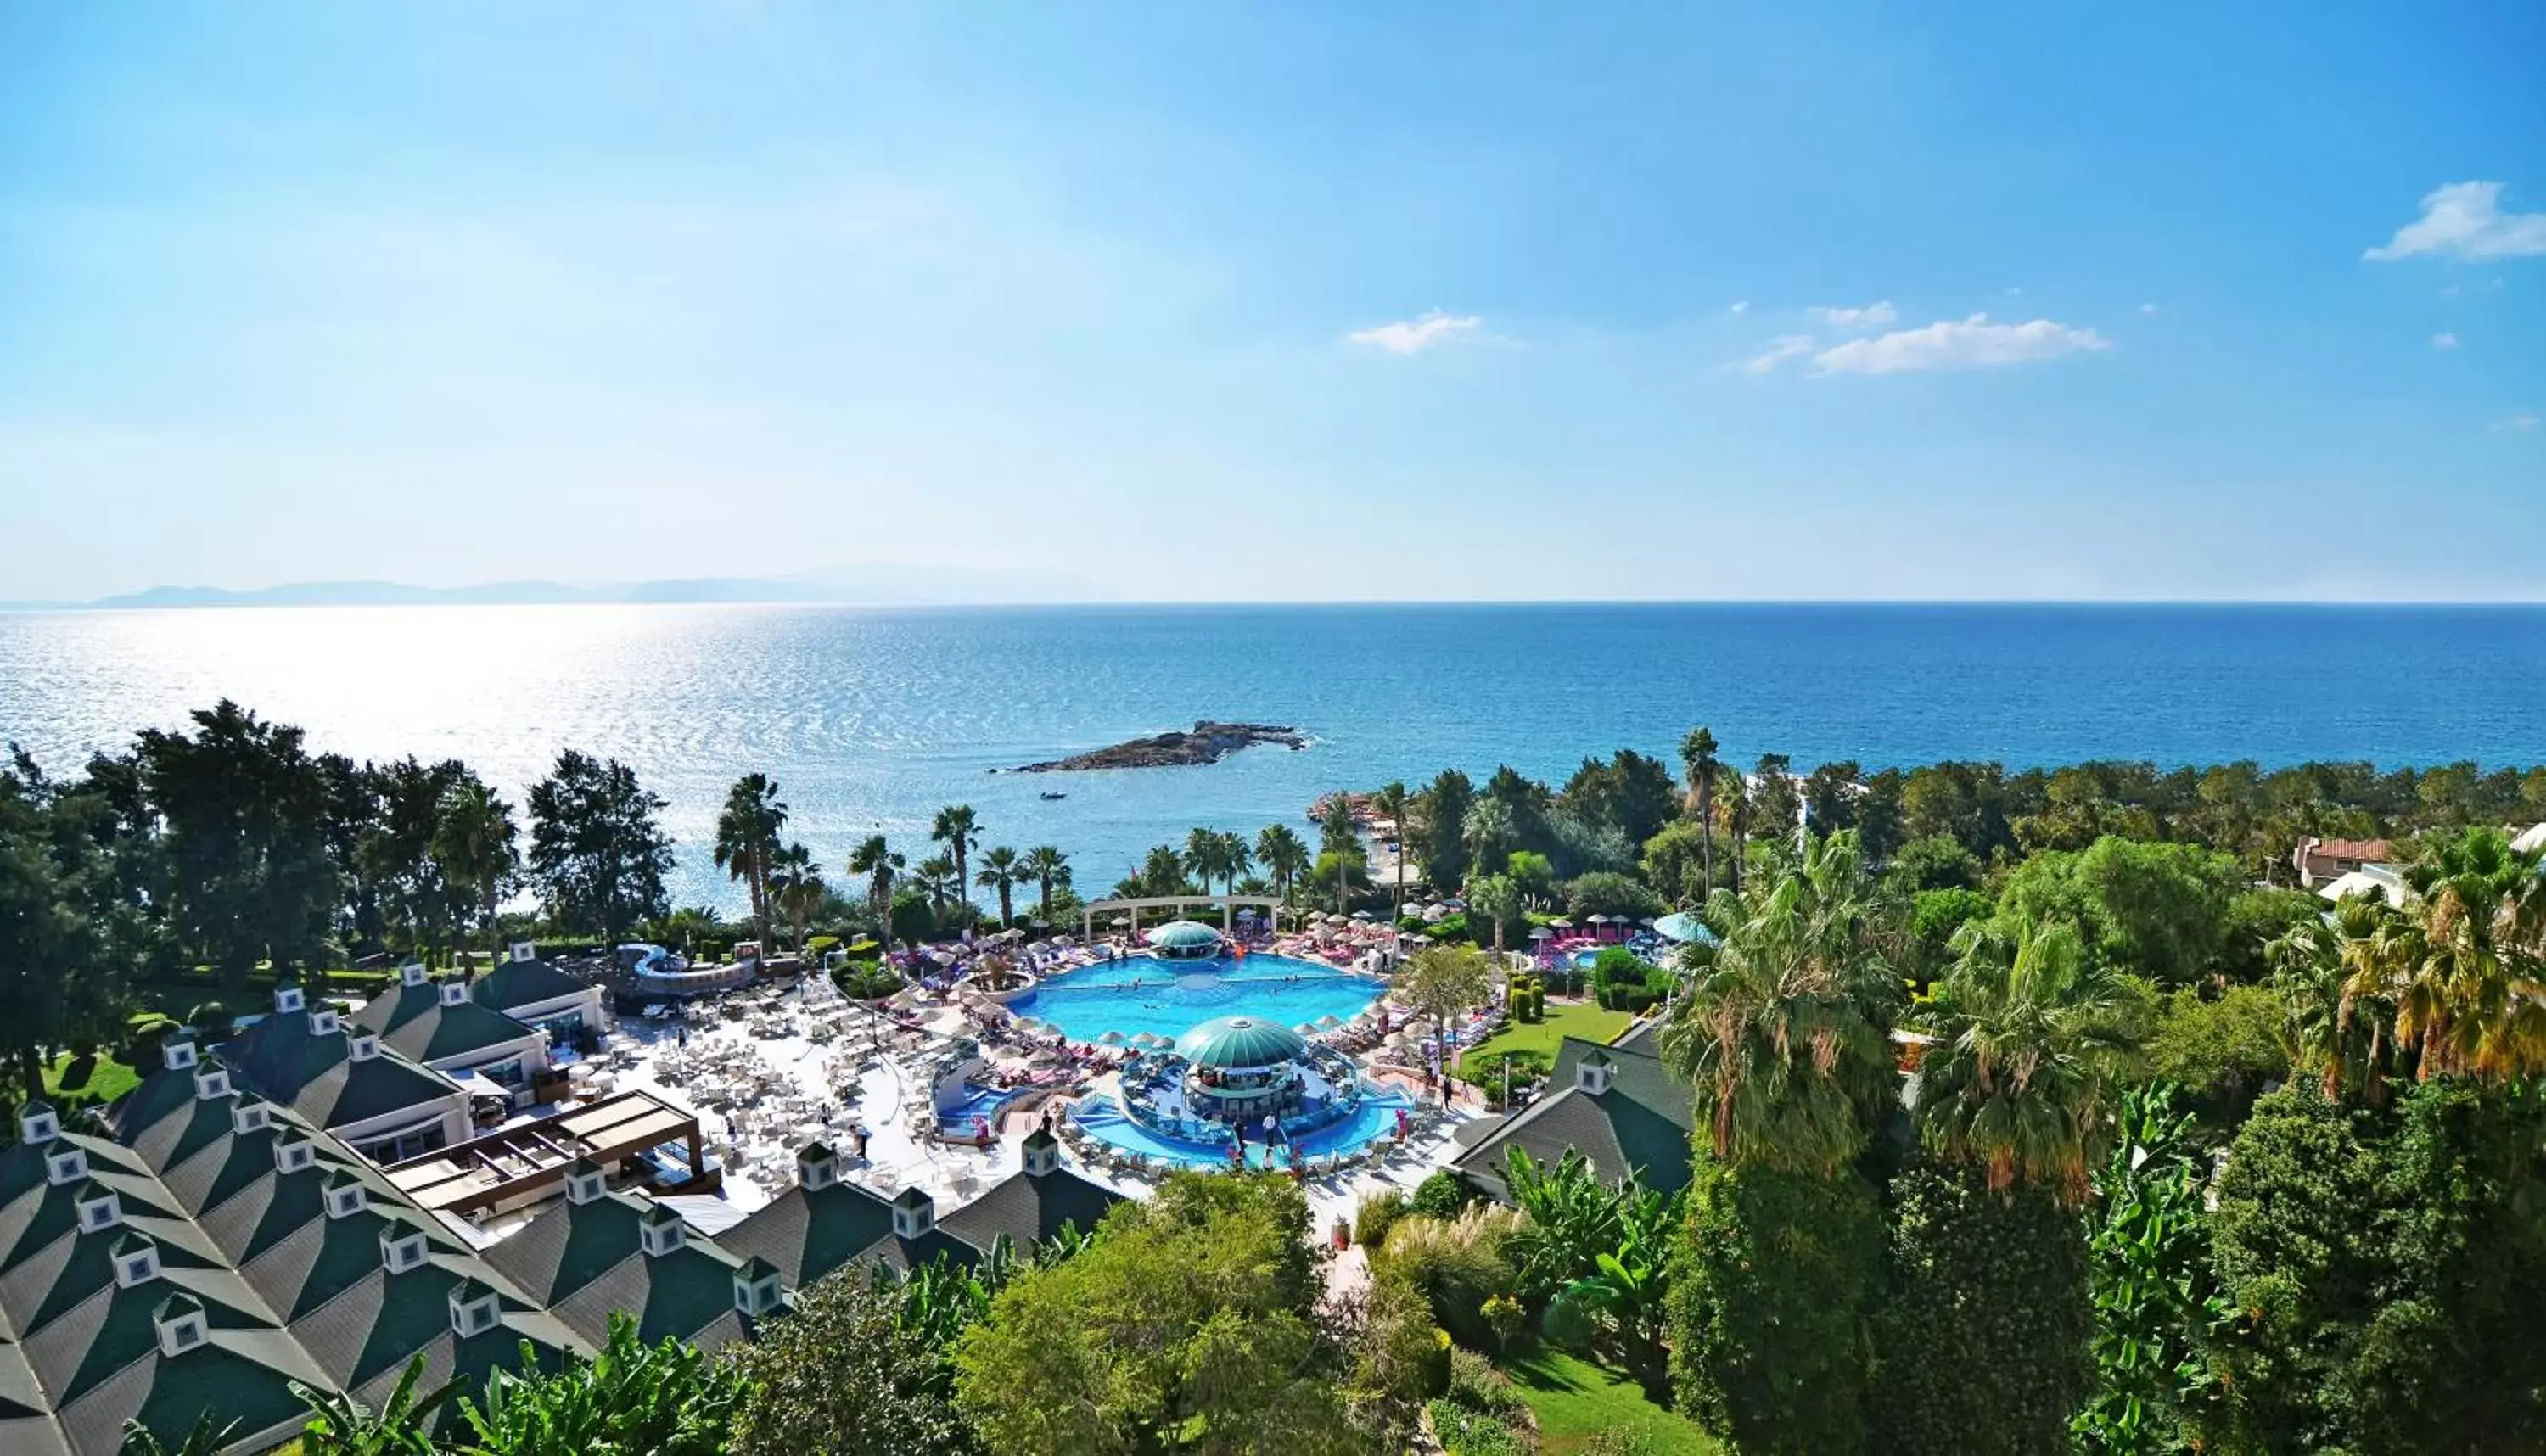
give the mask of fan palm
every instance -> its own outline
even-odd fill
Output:
[[[1377,816],[1388,819],[1395,825],[1398,841],[1393,918],[1402,918],[1405,896],[1405,869],[1408,845],[1408,816],[1410,813],[1411,795],[1403,781],[1391,781],[1373,795],[1371,807]]]
[[[1707,727],[1699,726],[1690,731],[1681,744],[1681,754],[1700,830],[1701,844],[1701,898],[1712,894],[1713,886],[1714,816],[1713,810],[1716,778],[1719,766],[1717,741]]]
[[[1286,824],[1276,823],[1267,826],[1257,835],[1254,856],[1272,878],[1278,895],[1287,897],[1301,875],[1307,871],[1313,861],[1306,841]]]
[[[951,857],[957,886],[969,885],[969,855],[978,841],[976,812],[968,804],[940,808],[935,816],[931,831],[932,840],[945,844]],[[960,888],[957,899],[964,898]]]
[[[801,958],[806,944],[807,922],[820,908],[829,892],[807,848],[801,843],[792,843],[775,856],[771,879],[771,896],[774,906],[790,920],[796,951]]]
[[[1926,1142],[1944,1156],[1982,1166],[1989,1189],[2002,1192],[2019,1181],[2045,1189],[2072,1207],[2085,1200],[2109,1134],[2116,1067],[2132,1046],[2122,1021],[2119,980],[2089,954],[2075,924],[2058,920],[2010,928],[1993,920],[1968,924],[1956,938],[1957,963],[1932,993],[1930,1006],[1945,1040],[1922,1059],[1916,1111]]]
[[[1470,854],[1472,875],[1489,873],[1500,867],[1501,857],[1514,838],[1515,826],[1510,806],[1498,798],[1483,798],[1470,808],[1461,827],[1463,841]]]
[[[942,914],[952,903],[963,897],[963,884],[950,857],[938,854],[922,861],[912,869],[915,881],[922,894],[927,896],[933,908]]]
[[[1028,877],[1017,852],[1006,846],[996,846],[984,852],[981,867],[976,877],[976,883],[984,888],[994,890],[997,896],[1002,929],[1013,920],[1012,897],[1014,888]]]
[[[1690,982],[1660,1029],[1661,1055],[1679,1075],[1693,1084],[1716,1156],[1738,1162],[1817,1174],[1829,1174],[1863,1148],[1871,1121],[1890,1105],[1894,1067],[1887,1030],[1902,997],[1898,962],[1899,903],[1865,869],[1853,831],[1808,843],[1802,860],[1738,890],[1718,888],[1703,913],[1716,942],[1690,947]]]
[[[1064,854],[1056,846],[1046,845],[1028,849],[1020,862],[1020,867],[1039,887],[1039,917],[1042,922],[1050,923],[1053,913],[1055,889],[1069,887],[1070,871]]]
[[[456,785],[439,801],[430,853],[449,884],[468,889],[481,912],[481,927],[488,938],[490,966],[502,958],[497,916],[502,895],[521,863],[510,806],[485,785],[471,779]]]
[[[1252,868],[1253,858],[1243,838],[1233,831],[1223,831],[1217,836],[1220,842],[1220,875],[1223,882],[1223,895],[1236,894],[1236,881]]]
[[[745,882],[757,933],[765,940],[770,926],[769,873],[788,814],[788,807],[778,799],[778,786],[764,774],[752,773],[733,784],[716,825],[714,861],[734,880]]]
[[[885,835],[877,834],[868,837],[853,850],[846,866],[850,874],[868,876],[868,898],[870,908],[876,920],[880,937],[889,941],[891,905],[894,877],[904,864],[902,856],[890,850]]]
[[[2540,853],[2517,851],[2499,828],[2477,827],[2432,847],[2405,876],[2419,898],[2422,944],[2420,964],[2397,994],[2396,1039],[2419,1047],[2419,1077],[2457,1071],[2499,1080],[2546,1069],[2546,886],[2540,883]]]
[[[1190,831],[1181,858],[1184,871],[1207,890],[1212,881],[1219,878],[1226,865],[1226,844],[1222,835],[1211,829],[1197,826]]]

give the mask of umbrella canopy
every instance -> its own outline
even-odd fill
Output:
[[[1370,912],[1366,910],[1355,910],[1349,918],[1356,921],[1368,921],[1373,918]]]
[[[1219,931],[1203,923],[1189,920],[1176,920],[1160,926],[1146,933],[1144,938],[1150,947],[1161,949],[1193,951],[1217,946],[1223,939]]]
[[[1713,939],[1696,915],[1686,912],[1678,912],[1662,916],[1654,922],[1654,930],[1664,939],[1684,944]]]
[[[1175,1044],[1177,1051],[1195,1066],[1227,1070],[1247,1070],[1274,1067],[1306,1053],[1306,1038],[1280,1024],[1244,1016],[1231,1016],[1205,1021],[1186,1032]]]
[[[1314,1024],[1320,1030],[1333,1030],[1343,1025],[1342,1020],[1333,1014],[1329,1013],[1318,1018]]]
[[[1445,918],[1451,913],[1444,905],[1435,902],[1426,906],[1422,912],[1423,919],[1428,923],[1436,923]]]
[[[1533,928],[1529,933],[1529,938],[1535,941],[1542,941],[1553,938],[1554,932],[1546,926],[1539,926]]]
[[[1571,928],[1573,923],[1570,919],[1564,917],[1555,917],[1548,923],[1552,926],[1561,929]]]
[[[1295,1025],[1292,1029],[1304,1038],[1314,1035],[1319,1029],[1315,1022],[1304,1022]]]
[[[1609,922],[1609,917],[1603,914],[1595,912],[1585,916],[1586,923],[1594,925],[1605,924]]]
[[[1100,1035],[1097,1039],[1100,1043],[1111,1046],[1117,1046],[1124,1045],[1127,1040],[1126,1036],[1118,1030],[1109,1029]]]
[[[1144,1032],[1135,1035],[1131,1040],[1134,1045],[1153,1049],[1167,1047],[1173,1045],[1172,1040],[1157,1033]]]

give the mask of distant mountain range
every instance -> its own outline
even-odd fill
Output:
[[[768,603],[870,605],[1016,604],[1113,599],[1113,595],[1089,580],[1057,572],[881,565],[826,570],[774,578],[698,578],[588,585],[534,580],[435,588],[379,580],[318,581],[241,590],[208,586],[163,586],[82,602],[54,601],[0,602],[0,610],[148,610],[198,608],[339,606]]]

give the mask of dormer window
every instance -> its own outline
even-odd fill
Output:
[[[226,1097],[231,1091],[226,1070],[215,1065],[206,1065],[196,1071],[195,1077],[198,1099],[209,1100]]]
[[[765,1315],[777,1309],[782,1299],[779,1271],[765,1259],[755,1256],[735,1271],[733,1278],[734,1306],[739,1313],[752,1316]]]
[[[1586,1054],[1577,1064],[1576,1086],[1582,1091],[1593,1096],[1603,1095],[1609,1088],[1614,1071],[1612,1060],[1604,1054],[1596,1051]]]
[[[565,1178],[565,1191],[569,1202],[579,1206],[599,1200],[606,1192],[605,1174],[601,1168],[586,1158],[579,1158],[569,1169]]]
[[[233,1108],[232,1121],[234,1134],[244,1136],[265,1130],[270,1124],[270,1107],[261,1101],[243,1100]]]
[[[1059,1141],[1048,1131],[1038,1128],[1025,1139],[1022,1150],[1024,1171],[1033,1176],[1045,1176],[1059,1168]]]
[[[678,1215],[658,1203],[647,1210],[640,1228],[640,1244],[645,1255],[658,1257],[680,1249],[685,1243],[685,1228]]]
[[[380,1050],[379,1038],[375,1034],[364,1032],[352,1036],[349,1041],[348,1055],[351,1061],[362,1062],[377,1058]]]
[[[468,1000],[468,989],[466,983],[456,979],[443,982],[439,989],[439,1003],[444,1007],[457,1006]]]
[[[494,1328],[500,1317],[500,1306],[495,1292],[473,1280],[466,1280],[453,1288],[448,1297],[452,1326],[456,1333],[463,1337],[472,1336]]]
[[[893,1200],[892,1220],[896,1236],[903,1239],[917,1239],[934,1229],[934,1198],[916,1187],[906,1189]]]
[[[535,958],[536,948],[534,942],[526,941],[512,942],[509,947],[509,959],[516,963],[528,962]]]
[[[274,1006],[276,1014],[291,1014],[303,1010],[304,999],[302,990],[297,984],[289,985],[278,985],[274,993]]]
[[[348,1175],[338,1174],[337,1179],[326,1189],[324,1197],[326,1212],[331,1219],[346,1218],[362,1212],[368,1207],[366,1192],[362,1184]]]
[[[419,1266],[426,1261],[428,1253],[427,1242],[422,1232],[402,1224],[391,1224],[381,1235],[383,1267],[391,1274],[401,1273]]]
[[[22,1108],[20,1116],[21,1142],[30,1146],[41,1145],[52,1141],[59,1133],[58,1118],[49,1105],[39,1101],[31,1101]]]
[[[50,1155],[46,1160],[46,1179],[49,1185],[59,1186],[77,1181],[87,1176],[88,1166],[84,1151],[75,1147],[67,1147]]]
[[[116,1243],[112,1252],[115,1280],[121,1288],[131,1288],[156,1278],[160,1272],[159,1254],[154,1241],[136,1233],[128,1233]]]
[[[340,1022],[337,1012],[331,1008],[321,1007],[308,1011],[308,1022],[310,1034],[314,1036],[332,1035],[339,1030]]]
[[[806,1147],[798,1156],[800,1184],[806,1191],[816,1191],[830,1187],[837,1181],[837,1158],[832,1150],[824,1144],[816,1143]]]
[[[190,1295],[179,1293],[158,1305],[152,1316],[162,1356],[174,1357],[204,1343],[208,1336],[208,1327],[202,1304]]]
[[[164,1070],[175,1071],[187,1071],[195,1067],[197,1060],[197,1048],[191,1037],[173,1036],[164,1043],[162,1049]]]
[[[428,978],[428,970],[421,962],[410,962],[400,967],[401,985],[408,986],[424,985]]]
[[[120,1199],[114,1191],[92,1182],[83,1187],[76,1200],[78,1224],[83,1232],[98,1232],[118,1226],[121,1222]]]
[[[295,1138],[276,1144],[276,1158],[278,1170],[286,1175],[308,1169],[312,1164],[314,1157],[312,1146],[305,1141]]]

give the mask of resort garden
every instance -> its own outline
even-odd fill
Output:
[[[1091,1230],[972,1265],[841,1273],[803,1291],[730,1357],[617,1334],[601,1353],[362,1408],[314,1389],[303,1451],[1388,1452],[1430,1433],[1450,1451],[2517,1453],[2546,1441],[2546,880],[2504,828],[2546,819],[2546,769],[2087,765],[1729,766],[1699,728],[1673,764],[1626,750],[1545,785],[1508,768],[1337,798],[1309,832],[1204,830],[1146,855],[1116,898],[1262,892],[1305,915],[1361,916],[1430,942],[1401,986],[1453,1023],[1500,1002],[1502,1028],[1446,1063],[1475,1098],[1549,1075],[1566,1038],[1604,1043],[1643,1020],[1693,1128],[1685,1188],[1576,1156],[1508,1159],[1496,1200],[1448,1171],[1362,1206],[1340,1256],[1299,1182],[1279,1174],[1176,1172]],[[221,1030],[279,975],[363,988],[370,956],[448,962],[513,938],[604,947],[634,937],[714,957],[743,938],[810,959],[836,949],[842,985],[884,994],[902,983],[885,952],[964,932],[1067,925],[1080,901],[1061,849],[1001,846],[959,805],[921,845],[801,843],[778,784],[745,776],[722,807],[713,850],[749,907],[743,919],[668,904],[662,806],[625,765],[565,752],[517,813],[461,763],[350,763],[227,703],[58,779],[22,757],[0,772],[0,1018],[12,1087],[63,1110],[116,1095],[175,1021]],[[2390,842],[2396,892],[2328,899],[2299,885],[2291,851],[2311,836]],[[1542,948],[1596,922],[1628,940],[1676,915],[1673,951],[1556,957]],[[128,1450],[218,1449],[218,1411],[198,1429],[134,1432]],[[1390,836],[1402,850],[1377,878],[1368,858]]]

